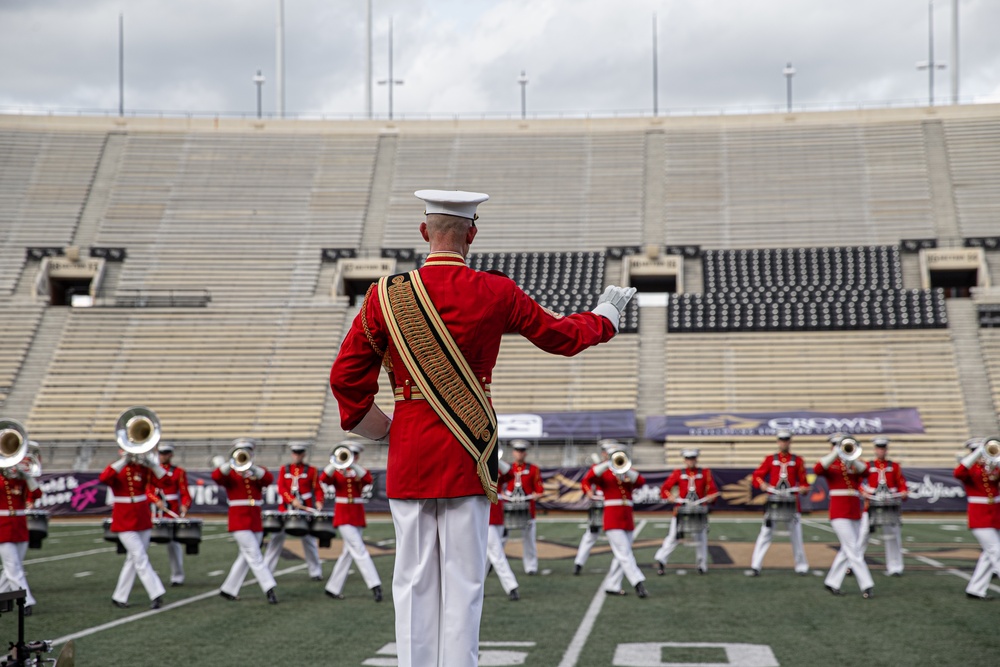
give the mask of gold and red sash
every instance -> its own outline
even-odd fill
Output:
[[[486,495],[492,503],[497,503],[498,460],[495,455],[498,427],[496,416],[485,391],[434,306],[416,269],[407,273],[384,277],[377,282],[379,299],[389,332],[401,359],[414,382],[434,411],[475,461],[478,475]]]

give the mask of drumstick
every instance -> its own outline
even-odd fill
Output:
[[[721,494],[718,492],[716,492],[698,500],[695,504],[702,504],[715,499]]]
[[[169,509],[165,507],[162,511],[167,514],[169,514],[172,518],[176,519],[180,519],[181,517],[180,516]]]

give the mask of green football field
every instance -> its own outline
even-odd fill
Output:
[[[879,543],[868,551],[876,581],[874,600],[863,600],[851,576],[844,582],[845,597],[833,597],[823,589],[822,576],[836,549],[826,520],[807,517],[804,532],[813,573],[802,577],[791,572],[787,538],[776,537],[760,578],[746,577],[750,550],[760,525],[758,516],[713,517],[710,536],[712,567],[705,577],[695,573],[691,547],[679,546],[662,578],[649,564],[668,524],[662,515],[639,515],[636,555],[646,574],[650,598],[605,596],[600,583],[610,561],[606,542],[600,541],[581,576],[573,576],[572,556],[584,528],[581,518],[555,515],[538,520],[541,573],[530,578],[522,573],[518,538],[509,541],[508,552],[520,585],[521,602],[509,602],[494,574],[487,581],[481,637],[481,665],[590,666],[648,667],[668,665],[989,665],[998,664],[1000,604],[966,600],[963,586],[980,550],[960,517],[909,520],[904,527],[907,572],[900,578],[885,578]],[[387,518],[375,517],[365,532],[388,597],[376,605],[356,572],[348,580],[344,601],[324,597],[322,583],[309,580],[292,537],[277,574],[279,605],[269,606],[256,583],[247,583],[239,602],[224,601],[216,592],[237,551],[220,521],[206,524],[200,555],[186,557],[187,581],[183,587],[167,588],[166,605],[154,613],[138,580],[128,609],[113,608],[110,598],[123,558],[104,540],[98,523],[53,524],[43,549],[28,551],[25,568],[38,604],[34,615],[26,619],[26,638],[76,642],[76,665],[394,665],[391,587],[393,528]],[[164,547],[153,544],[150,559],[165,582],[169,571]],[[0,641],[13,641],[17,628],[16,614],[2,614]],[[335,541],[323,567],[327,577],[340,545]]]

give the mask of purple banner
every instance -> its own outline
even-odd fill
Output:
[[[112,509],[109,488],[99,482],[97,472],[45,474],[40,481],[44,494],[37,507],[48,510],[55,516],[108,515]],[[903,470],[909,486],[910,498],[903,506],[904,511],[928,511],[965,512],[965,490],[948,469],[914,469]],[[573,467],[569,468],[544,468],[542,474],[545,491],[539,507],[548,510],[586,510],[588,503],[581,490],[580,481],[588,468]],[[714,510],[737,511],[762,511],[765,496],[752,489],[750,478],[752,470],[747,468],[724,468],[711,470],[721,495],[713,506]],[[227,507],[224,491],[211,480],[209,472],[188,472],[191,493],[193,500],[192,513],[226,513]],[[660,499],[660,488],[671,470],[642,470],[646,483],[634,493],[635,508],[640,511],[663,511],[671,508]],[[803,511],[825,512],[828,505],[825,480],[814,480],[810,493],[802,497]],[[375,480],[372,497],[367,506],[368,511],[387,512],[389,508],[385,490],[385,470],[371,470]],[[276,486],[272,485],[265,492],[265,507],[276,508],[278,501]]]
[[[890,409],[848,413],[818,412],[810,411],[753,413],[709,413],[682,415],[650,416],[646,421],[645,437],[662,442],[669,436],[709,436],[713,437],[774,436],[780,430],[787,430],[796,435],[820,435],[836,433],[857,434],[920,434],[925,432],[918,410],[913,408],[894,408]]]
[[[605,410],[593,411],[502,414],[498,415],[499,439],[524,438],[536,440],[551,439],[565,440],[570,439],[596,440],[603,438],[635,438],[637,434],[635,410]]]

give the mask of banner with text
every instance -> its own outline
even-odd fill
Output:
[[[662,442],[669,436],[708,436],[712,437],[773,436],[780,430],[787,430],[796,435],[821,435],[837,433],[854,434],[920,434],[925,432],[918,409],[912,408],[895,408],[862,412],[840,413],[808,411],[752,413],[709,413],[682,415],[651,416],[646,419],[645,437]]]

